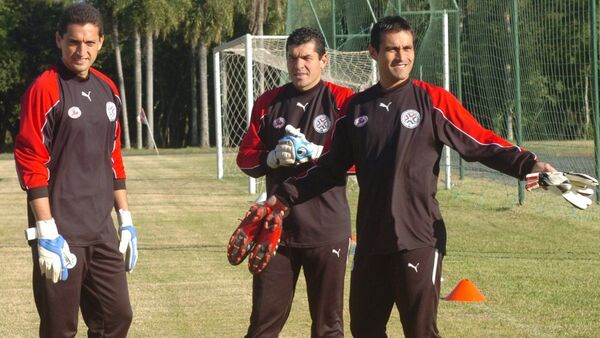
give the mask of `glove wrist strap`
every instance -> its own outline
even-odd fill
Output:
[[[133,224],[131,213],[130,211],[122,209],[119,209],[117,214],[120,226],[130,225],[134,225]]]
[[[56,225],[55,220],[52,218],[48,220],[44,220],[36,221],[37,237],[39,239],[49,239],[51,240],[56,238],[59,236]]]

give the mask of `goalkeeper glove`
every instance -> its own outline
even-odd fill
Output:
[[[42,275],[56,283],[60,280],[65,282],[68,278],[68,269],[72,268],[76,265],[77,259],[75,255],[71,253],[68,244],[58,232],[55,221],[52,217],[50,220],[36,221],[36,228],[30,228],[26,230],[26,236],[27,240],[32,240],[37,238],[37,244],[40,270]]]
[[[293,152],[295,156],[295,160],[296,164],[308,162],[310,160],[315,160],[319,158],[323,150],[323,146],[314,144],[306,139],[305,135],[291,125],[287,125],[285,129],[287,134],[279,141],[281,142],[283,140],[291,142],[293,148]]]
[[[265,269],[270,261],[276,254],[282,231],[282,224],[283,218],[287,215],[288,207],[283,204],[273,195],[266,201],[265,206],[269,211],[262,220],[263,227],[260,231],[255,241],[256,242],[249,255],[248,268],[252,274],[259,274]]]
[[[136,264],[138,256],[138,247],[137,232],[133,224],[130,211],[119,209],[118,213],[119,225],[119,235],[120,239],[119,246],[119,250],[124,256],[126,272],[132,272]]]
[[[277,226],[272,229],[274,230],[261,229],[255,241],[256,243],[249,254],[248,266],[249,270],[252,274],[259,274],[264,270],[269,262],[276,254],[282,231],[282,226]],[[279,218],[283,216],[279,214],[273,218]]]
[[[290,166],[295,164],[295,159],[294,148],[293,143],[289,140],[284,140],[282,137],[277,145],[274,150],[270,151],[267,157],[267,165],[274,169],[280,166]]]
[[[272,257],[275,256],[277,248],[282,231],[282,222],[288,208],[272,197],[264,204],[255,204],[251,206],[245,217],[230,238],[227,249],[227,255],[229,262],[233,265],[238,265],[250,254],[248,265],[250,271],[255,274],[262,272]]]
[[[265,206],[261,204],[253,204],[247,212],[244,218],[231,236],[227,248],[227,256],[231,265],[239,265],[246,257],[249,254],[255,243],[255,239],[260,231],[261,230],[262,220],[265,216],[269,212]]]
[[[594,192],[591,186],[598,186],[598,181],[594,178],[588,175],[584,174],[568,172],[544,172],[540,173],[531,173],[526,176],[526,189],[529,191],[541,186],[543,189],[551,191],[561,195],[570,203],[574,206],[580,209],[585,209],[592,204],[592,200],[589,198]]]

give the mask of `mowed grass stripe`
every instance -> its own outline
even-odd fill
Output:
[[[452,191],[440,190],[438,197],[448,227],[448,255],[444,261],[442,296],[446,296],[462,278],[471,278],[488,299],[485,303],[440,302],[439,327],[444,337],[595,337],[600,330],[600,282],[600,270],[598,205],[584,211],[574,210],[559,197],[543,192],[528,193],[525,206],[517,206],[515,187],[484,178],[469,178],[456,182]],[[125,152],[130,204],[140,240],[140,260],[134,273],[129,275],[130,291],[134,314],[130,337],[240,337],[245,334],[251,307],[251,276],[245,264],[233,267],[227,263],[225,250],[227,239],[255,197],[246,194],[248,181],[242,176],[217,180],[214,150],[183,149],[179,150],[161,150],[160,157],[147,150]],[[11,155],[3,154],[0,158],[0,194],[3,198],[0,215],[0,269],[0,296],[4,303],[0,315],[0,337],[35,337],[37,332],[37,316],[31,290],[31,258],[22,233],[26,223],[25,193],[20,190]],[[300,277],[290,318],[280,337],[307,337],[311,334],[305,283]],[[396,310],[391,315],[388,333],[390,337],[403,337]],[[348,195],[354,212],[357,192],[355,187]],[[350,337],[347,298],[345,312],[346,335]],[[82,322],[78,337],[86,336]],[[350,268],[348,268],[346,290],[348,294]]]

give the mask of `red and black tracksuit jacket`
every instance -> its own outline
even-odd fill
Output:
[[[420,81],[410,80],[387,92],[378,84],[354,96],[345,107],[336,124],[330,148],[306,174],[289,180],[279,187],[275,194],[284,201],[293,205],[304,201],[335,185],[351,165],[355,165],[357,178],[360,188],[357,216],[357,242],[356,254],[382,254],[431,246],[435,246],[444,254],[446,233],[436,196],[440,160],[443,146],[447,145],[454,149],[467,161],[478,161],[503,173],[519,178],[529,173],[536,160],[535,155],[509,143],[493,132],[482,127],[454,96],[443,89]]]
[[[328,142],[334,122],[339,115],[341,106],[353,92],[348,88],[339,86],[322,80],[318,85],[305,92],[300,92],[290,83],[266,92],[257,99],[253,107],[250,126],[241,143],[237,159],[237,163],[240,169],[251,177],[259,177],[266,175],[267,192],[271,192],[286,179],[304,172],[314,164],[310,162],[291,167],[279,167],[275,169],[269,168],[266,162],[268,153],[274,149],[280,139],[285,135],[285,126],[289,124],[299,129],[306,136],[307,140],[316,144],[324,145]],[[282,245],[293,247],[315,247],[337,242],[350,236],[350,215],[345,192],[346,175],[343,175],[335,180],[327,190],[293,206],[290,214],[284,221],[284,231],[282,237]]]
[[[109,78],[91,67],[88,79],[80,78],[59,63],[40,75],[30,86],[21,98],[20,127],[14,153],[18,175],[22,188],[27,191],[28,200],[49,196],[51,210],[59,231],[71,246],[88,245],[114,237],[115,231],[111,215],[114,204],[113,190],[125,189],[125,173],[121,153],[119,116],[121,112],[121,104],[117,88]],[[36,226],[29,206],[29,227]]]

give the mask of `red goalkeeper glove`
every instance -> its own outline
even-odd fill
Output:
[[[276,249],[279,238],[281,234],[282,222],[286,208],[283,204],[268,204],[275,198],[273,197],[264,204],[258,204],[252,205],[244,218],[231,236],[228,244],[227,255],[229,262],[233,265],[238,265],[252,252],[256,252],[255,256],[259,256],[254,260],[265,261],[264,265],[270,260],[270,257],[262,257],[265,255],[258,255],[258,250],[265,251],[273,256]],[[273,241],[275,243],[274,250],[270,245]],[[272,239],[277,236],[276,240]],[[264,269],[264,266],[260,270]]]
[[[263,228],[260,231],[256,239],[256,243],[251,250],[248,263],[248,267],[251,273],[258,274],[264,270],[269,262],[276,254],[282,231],[282,226],[283,218],[286,216],[288,208],[273,196],[266,201],[265,207],[269,211],[262,221]]]

